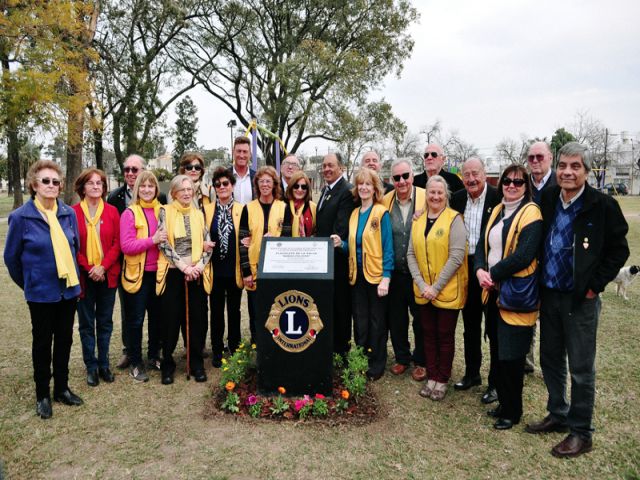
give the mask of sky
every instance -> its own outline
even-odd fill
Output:
[[[371,93],[371,100],[384,98],[391,104],[396,115],[406,123],[410,131],[417,133],[439,119],[445,131],[456,130],[461,138],[477,147],[482,156],[491,156],[496,144],[505,138],[520,139],[521,135],[550,138],[557,128],[571,125],[579,111],[599,120],[613,133],[628,132],[636,135],[640,130],[640,0],[558,0],[554,1],[496,0],[414,0],[413,4],[419,10],[421,18],[410,30],[415,43],[411,58],[405,62],[400,78],[388,76],[380,88]],[[229,145],[230,133],[225,124],[234,116],[211,96],[201,90],[190,93],[199,109],[199,144],[209,149]],[[308,154],[325,151],[331,145],[321,142],[304,144],[301,150]],[[175,123],[170,116],[168,125]]]

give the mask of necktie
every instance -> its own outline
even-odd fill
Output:
[[[323,190],[323,192],[318,209],[322,208],[324,204],[326,199],[330,196],[331,188],[331,187],[327,185]]]

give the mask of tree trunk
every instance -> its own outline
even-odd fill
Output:
[[[19,142],[17,128],[9,128],[7,131],[8,157],[8,164],[10,176],[10,184],[13,191],[13,209],[20,207],[23,203],[23,192],[21,184],[21,178],[19,150]]]
[[[70,205],[75,202],[77,196],[74,191],[74,182],[81,172],[82,166],[82,151],[84,123],[84,113],[82,107],[68,111],[67,132],[67,168],[66,172],[64,202]]]

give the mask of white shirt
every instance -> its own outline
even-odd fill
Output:
[[[485,201],[487,189],[487,186],[485,182],[484,188],[480,196],[474,200],[467,192],[467,202],[463,216],[465,225],[467,230],[467,237],[469,250],[468,255],[474,255],[477,244],[481,234],[481,225],[483,213],[483,209]]]
[[[560,199],[562,203],[562,206],[565,210],[571,206],[574,202],[578,200],[583,193],[585,189],[585,186],[583,185],[579,192],[571,199],[567,202],[565,202],[563,198],[562,191],[560,193]]]
[[[242,178],[236,170],[234,165],[233,170],[233,174],[236,180],[236,183],[234,187],[234,200],[239,203],[244,205],[252,201],[253,197],[253,191],[252,187],[251,182],[250,170],[248,168],[246,175]]]
[[[547,173],[542,179],[540,183],[536,183],[535,179],[533,175],[531,175],[531,180],[533,185],[536,189],[536,190],[540,191],[544,186],[546,184],[552,173],[552,169],[550,169]]]
[[[331,191],[335,186],[342,178],[342,176],[341,176],[331,184],[325,186],[325,189],[319,203],[317,208],[320,209],[324,203],[326,199],[326,197],[330,196],[331,192]]]

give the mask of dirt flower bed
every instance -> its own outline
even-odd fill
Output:
[[[331,397],[312,392],[301,397],[288,397],[284,387],[278,387],[279,395],[267,397],[257,394],[257,374],[255,368],[255,346],[242,343],[239,349],[230,358],[223,361],[221,380],[218,385],[212,388],[212,395],[205,408],[205,418],[224,413],[235,415],[241,418],[250,418],[282,421],[295,420],[311,421],[329,424],[367,424],[377,419],[381,410],[377,398],[367,382],[366,372],[368,361],[361,347],[352,348],[345,359],[338,355],[334,357],[334,377]]]

